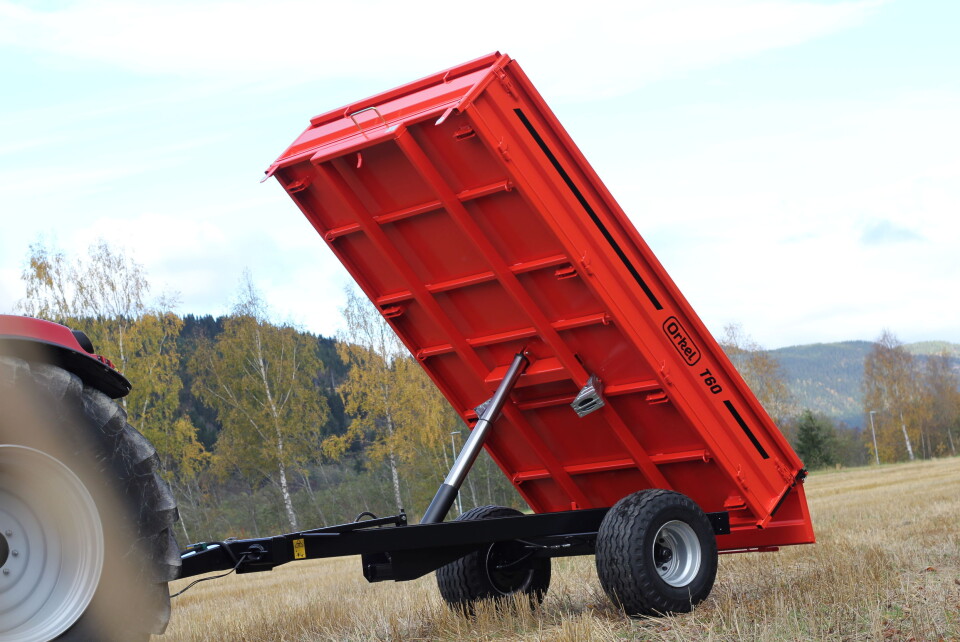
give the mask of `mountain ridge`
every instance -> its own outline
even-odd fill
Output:
[[[863,360],[872,348],[874,342],[859,340],[837,342],[805,344],[774,349],[766,351],[780,363],[785,381],[793,396],[798,408],[821,412],[833,419],[853,427],[862,427],[864,423],[862,400]],[[950,355],[953,368],[960,371],[960,345],[944,341],[922,341],[903,345],[906,350],[921,359],[945,352]]]

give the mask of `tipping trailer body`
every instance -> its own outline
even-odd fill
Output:
[[[608,507],[630,493],[645,488],[674,489],[692,498],[704,511],[729,514],[729,532],[716,537],[720,551],[763,549],[815,541],[803,489],[804,466],[516,62],[498,52],[318,117],[266,172],[274,175],[469,427],[477,423],[477,410],[504,377],[514,355],[522,351],[530,360],[486,442],[488,452],[536,513]],[[603,405],[581,418],[570,405],[594,375]]]

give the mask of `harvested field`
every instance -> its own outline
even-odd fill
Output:
[[[641,621],[629,620],[614,609],[598,585],[592,557],[555,560],[553,584],[542,608],[480,609],[475,619],[457,617],[442,604],[432,575],[413,582],[369,584],[362,578],[358,557],[292,564],[267,573],[228,578],[202,583],[174,600],[171,624],[162,642],[194,640],[592,640],[634,639],[655,640],[941,640],[960,639],[960,458],[816,473],[805,482],[818,540],[817,545],[787,548],[777,553],[723,555],[712,596],[691,614]],[[188,583],[180,580],[171,586],[174,592]]]

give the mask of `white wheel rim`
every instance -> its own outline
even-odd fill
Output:
[[[63,633],[77,621],[92,601],[103,568],[104,554],[103,528],[94,500],[80,479],[60,461],[40,451],[22,446],[0,445],[0,536],[5,539],[6,558],[0,571],[0,642],[12,641],[25,642],[49,640]]]
[[[664,524],[658,531],[653,543],[653,558],[657,572],[662,580],[669,585],[675,587],[683,587],[691,583],[699,571],[701,564],[701,546],[696,534],[690,525],[682,521],[672,520]]]

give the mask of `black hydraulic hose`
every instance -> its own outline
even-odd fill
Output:
[[[250,553],[249,551],[246,551],[241,554],[234,567],[230,570],[224,573],[215,576],[197,579],[181,590],[175,593],[170,595],[170,599],[178,597],[197,584],[204,581],[220,579],[229,575],[236,571]],[[235,557],[229,549],[227,549],[231,557]]]

